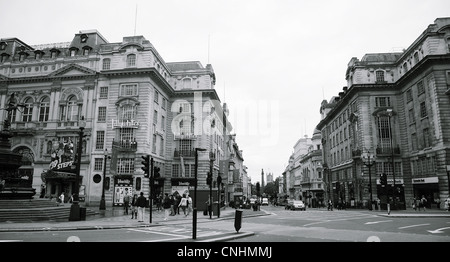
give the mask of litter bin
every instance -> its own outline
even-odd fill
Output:
[[[219,214],[219,209],[218,211],[219,206],[217,201],[215,202],[213,202],[213,215],[216,216]]]
[[[84,220],[82,221],[86,220],[86,209],[87,208],[83,207],[78,208],[80,209],[80,220]]]
[[[239,232],[240,229],[242,224],[242,212],[244,211],[240,210],[236,210],[235,213],[235,221],[234,226],[237,232]]]

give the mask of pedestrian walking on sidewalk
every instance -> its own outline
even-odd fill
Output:
[[[444,206],[445,210],[450,211],[450,194],[444,202]]]
[[[175,207],[175,200],[173,195],[169,195],[169,197],[171,208],[170,207],[171,211],[170,216],[175,216],[176,213],[174,212],[176,212]]]
[[[63,191],[59,197],[58,196],[57,203],[58,203],[57,206],[62,205],[64,204],[64,200],[65,196],[64,197],[64,193]]]
[[[187,194],[187,206],[188,204],[187,211],[187,216],[188,214],[189,216],[192,211],[192,199],[189,194],[188,196]]]
[[[420,202],[425,212],[426,210],[427,200],[423,194],[422,197],[420,200]]]
[[[143,192],[140,192],[140,196],[137,199],[137,204],[136,202],[138,209],[138,222],[143,222],[144,220],[144,215],[146,203],[147,200],[146,199],[144,196]]]
[[[180,200],[178,207],[182,207],[180,208],[182,209],[185,216],[185,217],[187,216],[186,212],[187,204],[187,199],[185,194],[183,194],[182,198]]]
[[[127,216],[128,214],[128,212],[130,204],[130,197],[128,193],[128,190],[126,189],[124,197],[124,207],[125,211],[124,211]]]
[[[168,220],[169,216],[170,216],[171,208],[171,201],[167,193],[165,193],[165,196],[162,202],[162,206],[164,210],[165,215],[164,220]]]
[[[137,194],[134,194],[132,199],[131,202],[131,211],[132,215],[131,219],[137,219],[137,198],[138,198]]]

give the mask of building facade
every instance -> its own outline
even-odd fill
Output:
[[[448,197],[450,191],[449,180],[450,98],[450,18],[437,18],[404,52],[367,54],[361,59],[353,58],[349,62],[346,74],[347,86],[328,103],[324,101],[321,106],[323,117],[317,127],[322,133],[324,173],[330,185],[329,196],[335,202],[354,202],[361,206],[366,206],[371,199],[380,199],[382,208],[386,208],[388,203],[391,208],[402,209],[410,207],[412,199],[424,196],[428,199],[428,204],[434,207],[438,200]],[[381,183],[380,175],[387,175],[387,184]],[[372,162],[367,163],[367,153],[373,157]]]
[[[28,177],[39,195],[54,197],[63,192],[70,196],[74,185],[73,168],[78,159],[74,152],[81,144],[82,150],[80,165],[80,197],[87,205],[98,204],[104,191],[107,205],[122,205],[125,191],[135,193],[144,192],[148,198],[150,192],[149,179],[145,177],[141,169],[142,156],[151,155],[154,167],[160,168],[160,177],[156,179],[153,193],[188,193],[192,190],[195,179],[195,149],[200,148],[206,151],[198,151],[198,182],[199,202],[208,196],[209,188],[206,181],[207,173],[212,169],[215,192],[226,190],[218,187],[218,176],[224,181],[228,181],[228,173],[219,173],[220,162],[230,158],[225,149],[231,126],[227,119],[227,115],[214,88],[216,76],[210,63],[205,67],[198,61],[166,63],[151,43],[142,36],[124,37],[122,42],[110,43],[96,30],[77,32],[71,42],[30,46],[16,38],[0,39],[0,107],[4,109],[13,93],[26,107],[11,117],[12,150],[24,155],[20,172],[22,177]],[[84,127],[84,138],[79,142],[80,124]],[[7,114],[0,114],[2,123]],[[72,155],[70,159],[64,159],[65,155]]]

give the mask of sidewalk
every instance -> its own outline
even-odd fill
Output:
[[[192,224],[193,220],[192,213],[186,217],[180,209],[180,215],[170,216],[166,222],[164,219],[164,210],[158,211],[154,208],[152,214],[152,223],[150,223],[150,214],[147,207],[144,216],[144,222],[138,222],[137,219],[131,219],[131,212],[126,216],[122,207],[108,207],[103,211],[99,211],[99,207],[89,207],[89,209],[97,211],[98,214],[91,216],[87,216],[86,220],[78,221],[70,221],[66,220],[60,221],[40,221],[24,223],[22,222],[0,222],[0,232],[36,231],[81,230],[125,228],[134,227],[147,227],[167,225]],[[204,216],[202,211],[197,211],[197,223],[208,222],[227,219],[234,219],[236,211],[235,209],[228,207],[220,210],[220,217],[213,214],[211,219],[209,215]],[[242,211],[242,218],[246,217],[266,215],[267,213],[263,211],[255,211],[248,209],[237,209]]]

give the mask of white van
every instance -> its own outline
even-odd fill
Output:
[[[262,203],[260,204],[265,205],[269,205],[269,203],[268,198],[262,198]]]

